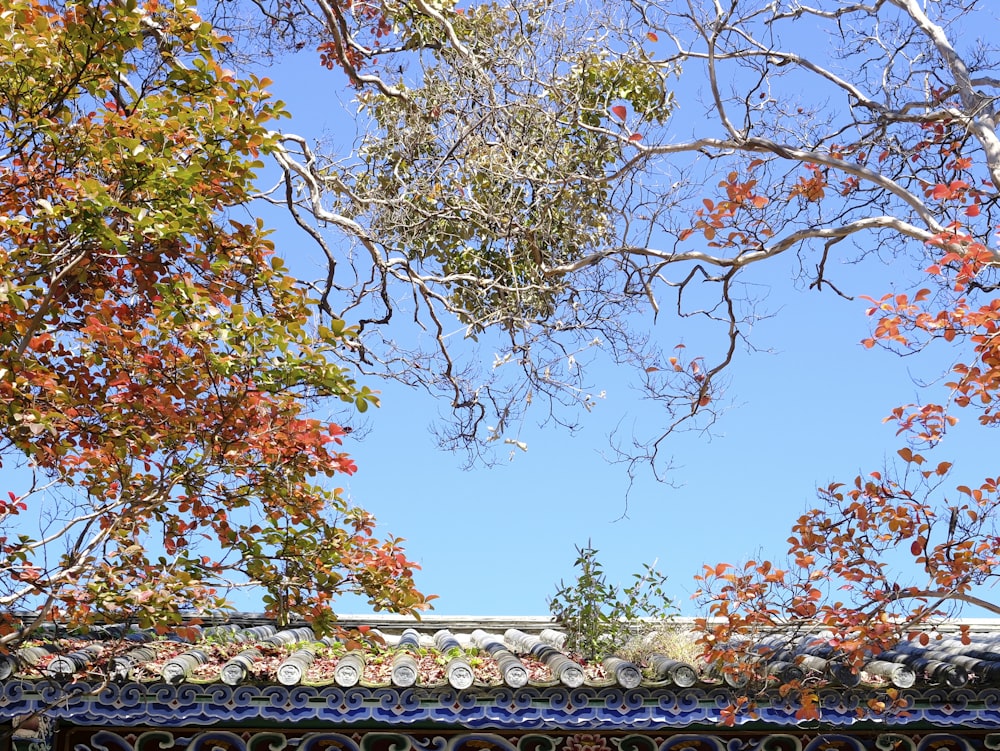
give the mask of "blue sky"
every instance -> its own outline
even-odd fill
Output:
[[[601,364],[592,371],[593,393],[606,392],[575,434],[534,424],[545,415],[531,413],[520,437],[529,447],[492,467],[463,468],[465,457],[438,450],[431,427],[447,407],[422,393],[370,379],[365,384],[382,392],[382,407],[369,413],[344,445],[360,466],[357,474],[339,481],[352,501],[376,514],[383,532],[406,537],[408,554],[422,566],[417,586],[438,596],[434,612],[445,615],[532,615],[548,613],[546,601],[560,579],[572,579],[575,546],[590,543],[599,550],[610,580],[624,584],[647,562],[669,575],[667,587],[683,614],[696,615],[693,577],[703,565],[783,555],[792,521],[816,502],[815,487],[881,468],[900,446],[894,427],[881,422],[893,407],[919,398],[914,379],[935,380],[948,368],[948,352],[934,351],[909,360],[859,345],[869,333],[866,302],[808,290],[795,281],[796,259],[789,257],[762,264],[748,275],[774,315],[758,323],[750,335],[756,351],[740,350],[730,370],[732,407],[708,434],[678,433],[665,446],[675,466],[664,485],[643,472],[631,487],[625,469],[608,461],[608,433],[652,432],[664,422],[657,406],[643,401],[622,372]],[[273,93],[286,102],[294,118],[280,123],[283,129],[323,139],[332,150],[347,153],[355,135],[349,116],[351,92],[340,73],[323,70],[310,52],[275,65]],[[993,471],[993,442],[969,414],[937,452],[955,463],[956,482],[977,482]],[[847,293],[876,295],[911,288],[915,271],[908,264],[873,261],[859,266],[840,265],[831,274]],[[303,277],[318,277],[318,253],[310,240],[278,211],[267,213],[280,252]],[[690,355],[718,348],[719,338],[706,339],[703,328],[683,328],[666,308],[649,333],[667,346],[683,340]],[[365,603],[346,597],[339,607],[344,614],[365,612]],[[261,609],[251,593],[235,600],[241,610]]]
[[[685,614],[695,614],[692,577],[704,563],[737,562],[762,554],[768,557],[784,554],[791,522],[815,501],[815,487],[879,468],[899,447],[892,428],[881,419],[913,390],[903,363],[886,353],[865,351],[856,343],[867,333],[862,304],[831,304],[831,300],[801,293],[789,295],[782,315],[758,331],[758,342],[775,347],[775,353],[742,356],[734,368],[731,394],[738,403],[716,426],[714,436],[679,435],[670,444],[676,467],[671,476],[674,486],[659,484],[645,476],[630,490],[622,467],[606,463],[607,430],[651,408],[621,385],[623,379],[608,372],[609,393],[580,433],[571,437],[557,430],[531,430],[526,438],[530,449],[498,467],[462,471],[461,458],[438,451],[427,428],[437,408],[424,397],[399,388],[385,389],[382,408],[372,417],[370,435],[351,449],[360,471],[345,484],[353,499],[376,514],[384,528],[407,538],[410,553],[425,568],[419,582],[425,591],[441,595],[435,610],[443,614],[543,614],[557,579],[571,577],[574,546],[592,540],[614,581],[624,581],[648,561],[670,576],[668,588]],[[958,430],[946,439],[954,446],[964,446],[956,468],[986,466],[989,445]]]
[[[576,546],[591,540],[613,581],[627,584],[631,573],[654,561],[670,577],[667,588],[684,614],[696,615],[692,577],[706,563],[783,555],[792,520],[815,503],[815,487],[880,468],[901,445],[883,419],[893,407],[916,399],[915,378],[936,379],[948,366],[947,352],[912,361],[859,345],[870,331],[864,302],[804,289],[794,282],[794,257],[753,270],[773,317],[758,323],[751,337],[759,352],[740,351],[731,370],[731,408],[709,435],[679,434],[667,445],[676,466],[666,485],[644,475],[630,488],[624,468],[607,462],[609,432],[617,427],[626,433],[634,426],[657,427],[657,407],[641,400],[622,373],[606,367],[594,373],[594,391],[607,391],[578,434],[528,425],[522,435],[529,448],[494,467],[463,470],[464,457],[437,450],[430,426],[447,407],[396,385],[367,381],[382,392],[383,406],[368,418],[365,439],[345,444],[360,466],[356,475],[341,482],[353,501],[375,513],[383,530],[406,538],[408,553],[424,567],[417,583],[424,592],[437,594],[436,614],[511,615],[544,614],[558,579],[571,579]],[[350,145],[354,132],[339,103],[351,97],[339,74],[322,71],[310,57],[284,61],[272,71],[273,90],[295,116],[283,129],[318,136],[343,149]],[[876,295],[910,287],[913,268],[878,264],[842,267],[833,272],[848,293]],[[945,457],[980,478],[989,472],[990,442],[970,417],[946,438]],[[285,225],[275,234],[279,250],[297,269],[307,269],[313,258],[309,239]],[[651,331],[664,342],[684,341],[690,354],[700,351],[699,333],[680,330],[676,319],[664,314]],[[341,612],[364,612],[363,602],[343,600]]]

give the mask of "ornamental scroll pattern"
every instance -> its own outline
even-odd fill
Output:
[[[1000,733],[879,733],[797,732],[793,733],[709,732],[664,734],[626,734],[613,732],[500,734],[496,733],[436,732],[409,733],[378,731],[343,733],[324,731],[300,733],[275,730],[221,730],[193,731],[156,729],[127,731],[70,729],[66,744],[59,745],[72,751],[997,751],[1000,747]]]
[[[306,722],[342,727],[374,723],[395,727],[433,724],[457,726],[468,730],[525,732],[530,730],[653,731],[719,723],[722,711],[734,701],[727,689],[695,689],[545,688],[458,690],[414,687],[409,689],[321,686],[240,685],[145,684],[24,682],[0,681],[0,721],[39,715],[79,725],[110,727],[150,726],[170,728],[262,723],[284,724]],[[939,728],[979,728],[986,732],[1000,732],[1000,687],[986,687],[978,689],[935,689],[901,692],[907,703],[905,714],[869,715],[867,708],[868,692],[824,690],[819,694],[823,723],[828,727],[849,727],[864,719],[874,719],[888,729],[913,727],[917,723]],[[762,700],[758,708],[759,722],[791,728],[798,725],[794,706],[783,701],[770,704]],[[626,747],[610,751],[648,751]],[[516,751],[551,751],[543,747]]]

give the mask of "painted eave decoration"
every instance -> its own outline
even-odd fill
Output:
[[[431,617],[418,622],[395,618],[367,618],[366,645],[351,644],[345,639],[319,639],[307,625],[281,630],[249,615],[218,625],[166,634],[103,628],[83,637],[50,631],[0,665],[0,714],[5,722],[35,715],[77,726],[174,728],[289,723],[323,726],[439,726],[481,731],[574,730],[633,732],[715,725],[746,689],[729,684],[716,670],[652,651],[638,659],[608,658],[599,663],[583,662],[565,648],[565,636],[550,619],[482,619]],[[798,670],[797,680],[827,683],[818,691],[824,727],[864,726],[1000,729],[1000,624],[979,622],[967,645],[947,633],[923,646],[910,642],[873,660],[856,679],[838,672],[836,657],[814,640],[798,640],[783,652],[761,652],[778,670]],[[770,727],[799,725],[794,704],[773,691],[758,695],[756,716],[741,721]],[[873,714],[869,706],[889,694],[900,709]],[[363,622],[344,619],[344,628],[357,629]]]

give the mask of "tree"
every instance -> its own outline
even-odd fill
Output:
[[[517,441],[523,414],[531,408],[570,426],[596,403],[603,384],[590,382],[587,364],[607,358],[629,367],[644,392],[663,407],[662,431],[621,449],[633,472],[647,460],[659,472],[666,464],[663,440],[678,429],[703,429],[715,419],[727,368],[764,310],[747,276],[782,255],[798,254],[802,284],[836,294],[846,282],[833,274],[831,259],[907,261],[913,272],[931,263],[928,243],[949,229],[963,198],[994,186],[996,148],[987,47],[957,52],[948,35],[990,11],[979,3],[934,3],[927,17],[917,2],[809,6],[737,2],[582,7],[571,2],[434,5],[292,3],[281,28],[314,35],[327,66],[344,68],[356,87],[362,137],[351,156],[319,152],[303,138],[287,136],[280,156],[287,183],[274,195],[316,239],[329,261],[329,274],[315,284],[325,309],[358,321],[361,336],[352,354],[361,368],[446,394],[457,415],[441,436],[446,445],[471,449]],[[719,338],[694,353],[648,337],[648,321],[670,309],[718,330]],[[971,235],[989,247],[991,203],[981,194]],[[357,251],[337,253],[334,242],[355,242]],[[478,340],[490,356],[465,355]],[[401,334],[412,319],[419,336]],[[951,149],[933,155],[928,143]],[[796,34],[814,54],[805,57]]]
[[[318,45],[327,66],[344,68],[358,89],[359,118],[366,131],[351,156],[318,153],[306,139],[286,133],[279,157],[286,181],[272,194],[316,240],[329,262],[329,273],[315,285],[324,310],[358,322],[360,336],[352,353],[358,368],[445,395],[457,418],[442,430],[442,443],[476,453],[493,443],[518,443],[517,424],[527,404],[548,402],[555,421],[574,421],[557,406],[593,408],[599,390],[589,389],[582,365],[601,342],[621,361],[650,363],[652,357],[625,318],[654,298],[633,256],[608,265],[590,262],[595,249],[616,246],[620,230],[647,199],[636,178],[645,159],[634,160],[635,137],[620,123],[625,101],[648,123],[665,126],[671,110],[668,80],[676,66],[654,61],[628,28],[629,19],[611,17],[600,7],[592,13],[570,3],[482,4],[465,10],[453,4],[374,4],[347,8],[334,4],[301,2],[285,13],[269,9],[299,35],[321,27]],[[480,340],[496,356],[483,363],[449,344],[455,331],[466,346]],[[356,251],[339,252],[334,242],[356,243]],[[343,233],[334,240],[317,224]]]
[[[726,111],[728,102],[713,85],[716,107],[734,148],[757,155],[741,174],[727,176],[727,191],[735,184],[766,196],[765,210],[787,196],[780,210],[808,220],[782,229],[764,213],[766,233],[759,252],[765,256],[814,237],[822,242],[811,285],[833,287],[826,263],[844,240],[853,240],[863,253],[888,253],[893,263],[911,262],[918,270],[914,290],[872,298],[873,333],[865,346],[883,346],[905,354],[935,350],[950,367],[941,391],[925,403],[900,405],[889,414],[904,442],[897,464],[819,490],[821,506],[804,514],[793,526],[787,565],[766,560],[704,568],[702,597],[719,621],[707,629],[703,643],[710,658],[752,667],[756,637],[766,628],[780,626],[791,644],[805,636],[824,642],[835,658],[855,670],[866,660],[908,638],[927,644],[930,637],[918,628],[932,617],[955,615],[967,604],[1000,614],[999,606],[982,597],[980,588],[998,577],[997,480],[992,477],[954,482],[949,461],[932,453],[963,409],[974,409],[981,425],[995,425],[997,380],[996,207],[1000,170],[996,117],[997,81],[986,73],[996,60],[980,41],[961,54],[951,42],[985,10],[977,4],[892,2],[829,8],[759,9],[750,15],[738,15],[739,3],[704,26],[709,69],[728,60],[755,61],[761,75],[758,98],[745,97],[737,115]],[[840,46],[841,59],[828,62],[778,50],[745,30],[764,20],[772,31],[805,19],[821,22]],[[789,138],[794,113],[772,87],[778,74],[806,74],[843,98],[843,113],[793,106],[811,125],[797,141]],[[728,233],[722,245],[745,244],[740,206],[707,204],[694,233]],[[801,690],[802,717],[819,715],[814,692]],[[775,164],[791,167],[776,180]]]
[[[262,223],[243,218],[263,157],[277,148],[266,124],[283,114],[257,77],[239,78],[216,61],[227,45],[186,1],[47,3],[11,0],[0,14],[0,289],[0,461],[32,478],[0,500],[0,643],[10,648],[50,616],[81,625],[100,620],[163,626],[179,623],[189,609],[225,608],[228,586],[261,586],[268,611],[282,619],[306,615],[322,627],[338,592],[359,591],[376,606],[412,611],[426,602],[413,586],[412,568],[396,539],[375,537],[372,517],[323,481],[356,468],[340,447],[346,429],[311,416],[321,397],[334,397],[363,411],[377,399],[338,362],[355,333],[339,319],[314,327],[311,301],[275,254]]]
[[[590,408],[593,398],[581,366],[594,349],[633,368],[648,395],[664,406],[663,431],[622,451],[630,466],[662,460],[665,437],[683,427],[703,427],[714,418],[727,368],[759,313],[747,273],[795,253],[803,284],[826,294],[870,294],[874,327],[867,344],[909,353],[938,351],[929,368],[954,360],[942,394],[892,411],[903,441],[898,464],[820,491],[822,507],[805,514],[793,528],[789,566],[762,561],[705,568],[702,591],[712,613],[725,619],[704,637],[710,657],[745,657],[756,628],[829,629],[823,639],[854,667],[931,617],[968,602],[996,611],[975,589],[997,577],[997,478],[953,481],[949,462],[929,458],[961,408],[977,410],[981,424],[995,425],[998,377],[996,273],[1000,153],[996,48],[974,31],[991,27],[991,5],[973,0],[841,2],[650,2],[610,8],[557,3],[367,5],[353,13],[333,7],[323,52],[350,75],[370,126],[351,159],[315,154],[303,140],[285,140],[286,203],[304,225],[311,215],[341,230],[359,246],[352,273],[344,275],[323,235],[315,235],[332,260],[328,277],[319,286],[325,307],[360,318],[359,364],[433,387],[445,387],[461,416],[446,441],[517,440],[517,417],[534,402]],[[722,339],[693,356],[646,336],[648,316],[660,314],[664,294],[673,296],[677,314],[718,324]],[[405,350],[373,329],[399,318],[395,282],[413,289],[407,314],[430,330],[431,351]],[[499,351],[485,376],[462,366],[447,335],[456,330]],[[896,290],[867,289],[854,264],[891,264]],[[914,566],[895,573],[887,566],[886,553],[908,549]],[[833,259],[851,261],[850,273],[835,273]],[[373,7],[390,23],[370,25]]]

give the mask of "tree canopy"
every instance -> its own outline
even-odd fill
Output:
[[[180,621],[188,610],[224,607],[229,586],[263,587],[267,610],[283,621],[296,614],[323,624],[338,591],[360,591],[376,606],[408,610],[424,604],[398,540],[376,538],[371,515],[348,504],[326,479],[356,469],[340,446],[344,430],[311,415],[317,399],[330,396],[363,411],[376,397],[341,365],[339,353],[355,334],[341,319],[314,326],[310,299],[276,256],[263,225],[246,214],[262,159],[277,147],[268,125],[283,112],[265,91],[266,80],[239,77],[217,61],[227,44],[188,2],[96,2],[49,5],[33,0],[11,0],[0,14],[0,288],[0,461],[7,471],[21,465],[29,482],[4,490],[0,512],[0,642],[17,642],[42,618],[57,617],[79,624],[103,619],[163,626]]]
[[[954,30],[974,26],[990,10],[979,3],[934,3],[925,14],[920,3],[898,2],[867,4],[665,3],[584,6],[570,2],[367,6],[349,11],[323,3],[312,27],[289,16],[289,27],[318,34],[325,64],[343,66],[356,87],[361,137],[351,154],[327,153],[300,139],[288,138],[281,156],[290,190],[273,194],[310,227],[330,262],[330,273],[317,286],[328,309],[358,321],[362,334],[355,356],[361,368],[443,393],[454,406],[455,420],[441,430],[444,444],[478,450],[502,439],[517,439],[518,416],[530,408],[571,424],[602,388],[587,375],[587,362],[601,356],[626,366],[646,394],[663,406],[662,432],[640,437],[628,457],[663,467],[662,438],[679,429],[704,426],[714,420],[726,369],[764,310],[746,274],[779,256],[798,255],[801,283],[829,293],[881,295],[885,290],[848,289],[833,269],[839,259],[906,264],[908,281],[935,260],[934,243],[958,216],[976,241],[989,247],[996,157],[990,50],[981,43],[956,51]],[[649,337],[650,319],[672,315],[703,319],[719,338],[684,350]],[[480,340],[489,358],[466,357],[450,340]],[[422,336],[402,336],[411,320]],[[383,12],[386,24],[369,21]]]

